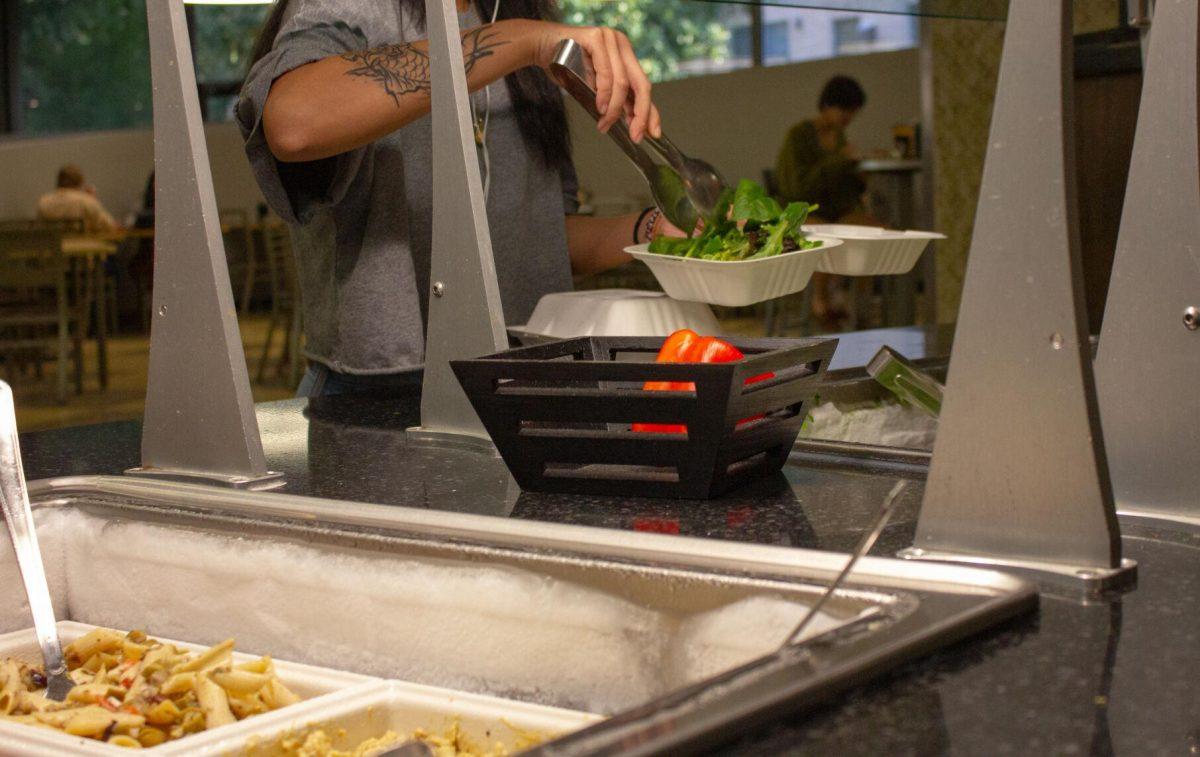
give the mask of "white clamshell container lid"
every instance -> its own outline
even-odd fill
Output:
[[[543,296],[526,325],[518,328],[529,333],[557,338],[588,336],[666,336],[680,329],[688,328],[706,335],[721,334],[720,325],[710,307],[702,303],[676,300],[662,292],[626,289],[606,289],[556,293]]]

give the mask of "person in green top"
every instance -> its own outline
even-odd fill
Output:
[[[821,93],[816,118],[802,121],[790,129],[777,159],[775,173],[778,191],[783,200],[820,204],[819,215],[828,222],[834,222],[861,207],[860,198],[866,187],[858,172],[858,163],[854,148],[846,142],[845,130],[865,104],[866,96],[860,85],[851,77],[835,76],[826,83]]]
[[[817,117],[799,122],[790,129],[778,156],[775,169],[775,188],[782,202],[801,201],[818,204],[819,208],[810,218],[809,223],[846,223],[866,225],[881,225],[864,211],[861,199],[866,186],[859,172],[856,150],[846,140],[845,131],[866,102],[866,95],[859,83],[852,78],[838,75],[830,79],[823,88],[819,99]],[[813,282],[813,313],[825,327],[832,327],[845,315],[840,307],[830,307],[830,279],[819,275]]]

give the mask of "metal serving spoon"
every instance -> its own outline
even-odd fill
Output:
[[[67,672],[57,631],[53,608],[32,518],[21,461],[12,390],[6,383],[0,381],[0,504],[11,539],[27,595],[35,629],[45,665],[47,684],[46,696],[55,701],[63,701],[74,685]]]
[[[618,120],[607,133],[645,177],[655,203],[669,221],[681,230],[690,231],[696,227],[700,216],[689,192],[687,183],[674,168],[656,163],[642,147],[633,142],[623,121]],[[559,43],[549,71],[559,85],[577,100],[588,114],[598,121],[602,118],[596,104],[597,94],[589,83],[588,65],[585,52],[574,40],[566,39]]]

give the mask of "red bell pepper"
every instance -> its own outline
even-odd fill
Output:
[[[658,354],[656,362],[712,363],[733,362],[744,358],[744,354],[734,346],[716,337],[701,337],[688,328],[675,332],[668,337]],[[636,432],[687,433],[686,424],[633,423],[632,428]],[[653,391],[695,391],[694,382],[646,382],[642,389]],[[765,373],[745,380],[747,385],[772,378],[774,373]],[[739,421],[739,425],[760,419],[762,414]]]
[[[697,341],[701,339],[697,333],[689,329],[682,329],[671,334],[665,341],[656,358],[656,362],[687,362],[687,356]],[[686,382],[646,382],[643,388],[647,390],[670,391],[689,391],[694,389],[694,385]]]
[[[702,339],[697,333],[689,329],[682,329],[671,334],[665,341],[656,358],[656,362],[689,362],[688,355]],[[676,424],[634,423],[631,428],[636,432],[686,433],[686,425]],[[653,391],[694,391],[694,382],[671,382],[651,381],[644,384],[643,389]]]

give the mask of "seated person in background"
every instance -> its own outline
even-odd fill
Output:
[[[810,218],[809,223],[843,223],[865,225],[882,225],[865,212],[861,199],[866,187],[859,172],[856,152],[846,139],[845,130],[865,104],[867,96],[857,81],[847,76],[835,76],[826,83],[819,98],[817,117],[800,122],[790,129],[778,156],[775,171],[777,189],[782,201],[802,201],[819,204],[819,208]],[[824,330],[835,330],[846,315],[843,305],[831,306],[831,278],[819,274],[813,281],[812,311]],[[841,295],[837,289],[832,296]]]
[[[847,76],[835,76],[826,83],[820,95],[817,117],[797,123],[789,132],[777,159],[775,175],[781,197],[788,201],[801,201],[820,204],[818,213],[825,222],[836,222],[861,207],[860,198],[866,186],[858,172],[858,162],[853,147],[846,142],[845,130],[866,102],[866,96],[858,82]]]
[[[51,221],[81,220],[86,232],[115,231],[119,226],[96,197],[94,188],[85,184],[81,170],[76,165],[65,165],[58,172],[57,187],[54,191],[44,195],[38,200],[37,213],[39,219]]]

